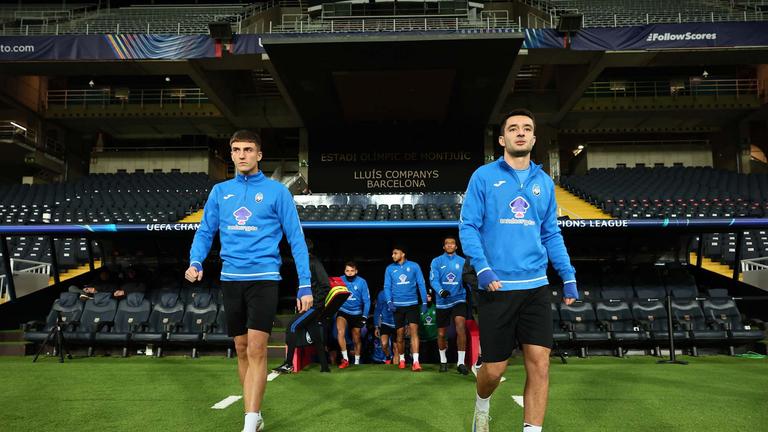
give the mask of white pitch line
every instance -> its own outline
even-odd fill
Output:
[[[220,409],[218,410],[224,409],[236,402],[242,398],[242,396],[239,396],[231,395],[213,405],[211,408],[214,409]]]
[[[279,375],[280,377],[280,373],[276,372],[270,372],[267,377],[267,381],[270,382],[277,378]]]
[[[512,396],[512,397],[517,404],[521,407],[524,407],[524,401],[523,396],[513,395]]]

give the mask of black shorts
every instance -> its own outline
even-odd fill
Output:
[[[387,325],[382,324],[379,328],[380,333],[380,337],[381,336],[385,335],[392,336],[396,335],[396,329]]]
[[[351,315],[346,313],[340,310],[337,314],[337,318],[344,318],[349,326],[353,328],[360,328],[364,327],[363,319],[363,315]]]
[[[246,334],[248,329],[258,330],[271,333],[278,303],[278,281],[265,280],[257,281],[222,281],[223,304],[225,309],[228,335],[232,337]]]
[[[552,313],[550,304],[551,292],[547,285],[534,289],[509,291],[479,292],[479,312],[482,317],[480,324],[480,343],[484,362],[498,362],[505,361],[510,357],[512,352],[518,345],[527,344],[536,345],[551,348],[553,341]]]
[[[396,307],[396,308],[393,314],[394,315],[395,327],[398,329],[403,327],[407,324],[419,324],[420,320],[419,305],[411,305],[413,306]]]
[[[464,302],[455,305],[449,308],[445,309],[436,309],[436,319],[438,328],[444,328],[448,327],[455,321],[455,317],[464,317],[466,320],[467,312],[467,304]]]

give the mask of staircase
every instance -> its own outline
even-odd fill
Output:
[[[560,186],[555,186],[555,193],[558,206],[558,216],[568,216],[572,219],[611,219],[613,218],[601,210],[569,192]]]
[[[713,272],[728,278],[733,278],[733,270],[729,266],[725,265],[706,257],[702,257],[702,268],[709,271]],[[693,266],[697,261],[697,256],[695,252],[691,252],[689,255],[689,261]],[[743,281],[743,274],[739,272],[739,281]]]
[[[31,343],[24,340],[23,331],[19,330],[0,330],[0,356],[22,356],[27,354],[27,347],[32,345]]]

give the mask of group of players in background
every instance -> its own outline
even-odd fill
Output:
[[[421,371],[419,348],[421,344],[419,336],[419,325],[428,309],[428,305],[433,299],[436,310],[437,336],[440,359],[440,372],[448,372],[446,333],[451,324],[455,325],[457,340],[457,371],[466,376],[468,372],[465,361],[467,339],[465,321],[471,314],[469,298],[471,291],[468,286],[476,283],[471,270],[467,272],[465,268],[465,259],[457,254],[458,245],[455,237],[449,236],[443,240],[443,254],[433,259],[430,266],[429,281],[431,287],[427,288],[421,267],[415,262],[408,260],[404,246],[396,246],[392,251],[392,263],[386,268],[384,285],[373,306],[367,281],[359,275],[357,265],[353,262],[346,262],[342,279],[351,294],[339,310],[335,319],[339,349],[342,357],[337,366],[341,369],[360,364],[363,350],[362,329],[367,325],[372,305],[375,337],[380,339],[380,345],[385,357],[384,364],[396,363],[400,369],[406,369],[406,335],[410,336],[410,349],[413,371]],[[347,333],[348,329],[353,343],[353,361],[349,354]],[[468,274],[469,285],[462,282],[462,273]],[[277,371],[291,371],[287,368]]]
[[[563,282],[563,302],[570,305],[579,298],[575,276],[557,221],[554,181],[529,156],[536,142],[534,114],[522,108],[507,113],[500,121],[498,143],[504,150],[503,157],[476,169],[469,181],[459,221],[459,234],[463,250],[476,272],[483,367],[478,371],[472,432],[490,431],[490,397],[501,381],[514,348],[522,349],[525,373],[523,432],[541,432],[547,405],[549,382],[549,360],[552,344],[552,315],[546,267],[551,263]],[[221,280],[229,335],[233,337],[238,358],[238,373],[243,389],[245,432],[264,431],[265,423],[260,411],[266,386],[267,344],[276,314],[281,261],[278,246],[284,235],[290,245],[298,276],[296,303],[299,314],[311,313],[317,302],[312,289],[321,278],[311,276],[310,256],[293,199],[285,185],[267,178],[257,167],[263,156],[260,136],[250,131],[236,131],[230,140],[231,156],[237,171],[235,178],[213,186],[190,251],[190,264],[184,277],[191,282],[202,280],[204,263],[216,233],[220,236],[222,265]],[[411,336],[412,370],[420,371],[418,327],[420,310],[427,309],[426,284],[419,265],[406,259],[405,251],[400,246],[392,251],[393,263],[386,269],[383,296],[386,311],[392,313],[399,368],[405,368],[404,345],[406,323]],[[465,260],[455,254],[456,240],[444,242],[444,254],[433,260],[430,280],[436,293],[439,326],[445,329],[452,319],[458,328],[466,316],[465,296],[459,275]],[[361,292],[338,314],[337,327],[351,326],[354,338],[369,309]],[[355,266],[346,266],[345,277],[353,290],[362,291],[363,284]],[[440,338],[441,370],[446,370],[444,329]],[[385,325],[382,317],[378,332],[392,338],[392,328]],[[459,355],[465,352],[466,336],[458,341]]]

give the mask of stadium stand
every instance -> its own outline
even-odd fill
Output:
[[[585,175],[561,176],[561,184],[565,189],[598,207],[615,217],[624,219],[647,218],[696,218],[763,217],[768,209],[768,174],[741,174],[705,167],[640,167],[636,168],[592,168]]]
[[[741,4],[737,7],[732,7],[725,1],[686,0],[670,2],[665,2],[657,0],[641,0],[637,1],[625,0],[616,1],[610,0],[524,0],[525,3],[551,15],[555,17],[571,14],[583,14],[583,27],[608,27],[631,26],[650,24],[705,22],[742,21],[754,21],[767,19],[763,10]]]

